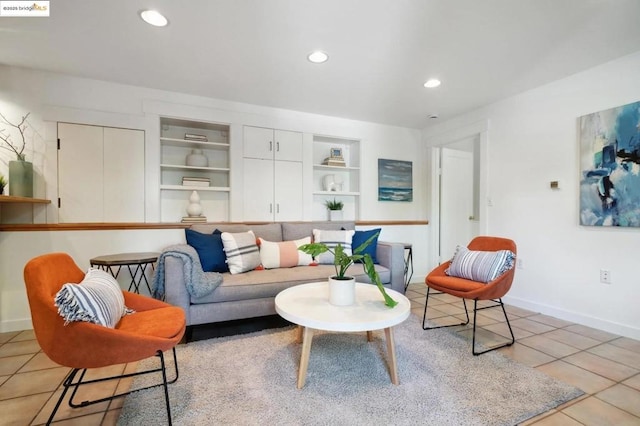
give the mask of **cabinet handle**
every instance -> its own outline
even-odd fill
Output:
[[[276,151],[279,152],[279,142],[277,142],[276,145],[277,148]]]
[[[270,213],[273,213],[273,205],[274,204],[270,203]]]
[[[276,206],[276,213],[279,213],[279,203],[277,203]]]
[[[269,151],[271,152],[273,149],[272,145],[273,143],[271,140],[269,143]]]

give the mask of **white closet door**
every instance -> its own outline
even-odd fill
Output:
[[[244,158],[244,189],[243,193],[244,205],[244,221],[272,221],[275,209],[273,195],[273,185],[274,161],[267,160]]]
[[[143,131],[137,130],[114,128],[104,128],[104,222],[145,222],[145,202],[144,135]]]
[[[103,199],[103,189],[104,185],[103,172],[103,127],[58,123],[58,137],[60,141],[60,149],[58,153],[58,192],[61,203],[59,210],[59,223],[104,222]]]
[[[248,126],[243,126],[243,156],[245,157],[261,159],[273,159],[275,146],[273,129],[263,128]]]
[[[302,174],[302,162],[279,161],[275,161],[275,177],[274,181],[275,203],[275,221],[294,221],[303,219],[303,197]]]

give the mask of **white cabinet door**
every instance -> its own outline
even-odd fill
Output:
[[[59,223],[112,222],[144,222],[144,132],[139,130],[108,128],[98,126],[58,123],[58,136],[60,140],[60,148],[58,152],[58,193],[60,200]]]
[[[274,156],[275,160],[297,161],[302,162],[302,157],[303,135],[299,132],[280,130],[275,130],[275,149]]]
[[[273,185],[274,161],[268,160],[244,158],[244,189],[243,193],[244,205],[244,221],[272,221],[274,216],[274,198]]]
[[[60,148],[58,152],[58,195],[61,201],[58,220],[61,223],[103,222],[103,189],[104,185],[103,162],[103,127],[58,123],[58,137],[60,141]]]
[[[274,177],[275,209],[275,215],[274,217],[276,221],[291,221],[302,220],[303,216],[302,162],[280,161],[275,161]]]
[[[244,126],[243,144],[244,152],[243,156],[246,158],[269,159],[273,159],[274,145],[274,134],[273,129],[263,128],[248,126]]]
[[[144,163],[144,132],[139,130],[112,128],[104,128],[104,222],[145,222],[144,212],[145,189],[144,178],[145,174]]]

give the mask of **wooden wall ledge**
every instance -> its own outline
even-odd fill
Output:
[[[178,223],[70,223],[68,224],[0,224],[0,231],[60,231],[83,230],[125,230],[168,229],[184,229],[190,227],[192,224]],[[356,225],[361,226],[387,226],[428,225],[429,222],[426,220],[413,220],[409,221],[356,221]],[[230,224],[242,224],[253,225],[271,223],[269,222],[224,222]],[[210,222],[214,224],[219,222]],[[300,224],[305,222],[296,222]]]

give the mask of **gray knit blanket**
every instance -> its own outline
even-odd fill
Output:
[[[198,254],[194,248],[186,244],[168,246],[160,254],[152,281],[153,297],[159,299],[163,300],[165,295],[165,260],[168,256],[183,260],[183,269],[184,279],[188,293],[192,296],[197,298],[205,296],[215,290],[223,281],[221,274],[216,272],[203,272]]]

